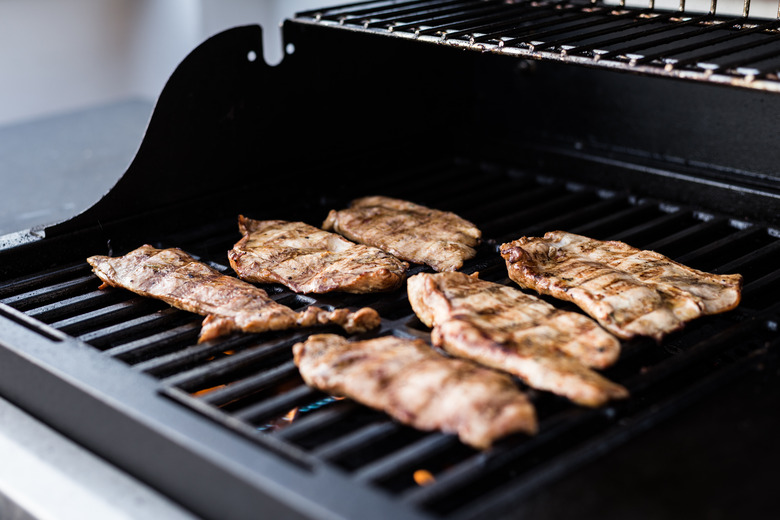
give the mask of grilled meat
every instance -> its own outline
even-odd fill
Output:
[[[348,209],[337,211],[332,209],[323,224],[325,230],[334,230],[352,240],[377,247],[404,260],[428,265],[437,271],[453,271],[459,269],[464,261],[476,255],[475,247],[481,242],[481,232],[474,225],[452,213],[437,210],[402,200],[379,196],[372,196],[353,200]]]
[[[649,336],[659,340],[666,334],[681,328],[685,323],[702,315],[718,313],[734,309],[741,299],[742,275],[716,275],[689,268],[653,251],[640,250],[618,241],[601,241],[563,231],[547,232],[543,238],[524,237],[501,246],[501,253],[506,262],[510,277],[522,287],[528,288],[575,303],[607,329],[620,338],[628,339],[636,335]]]
[[[454,355],[472,360],[516,375],[532,387],[562,395],[581,405],[599,406],[611,399],[625,398],[629,395],[625,388],[608,380],[588,367],[605,367],[617,361],[620,349],[619,342],[586,316],[571,312],[559,310],[537,298],[507,286],[482,280],[461,273],[419,274],[410,278],[407,283],[409,299],[415,313],[432,331],[432,342]]]
[[[537,429],[535,411],[525,394],[518,389],[509,377],[466,361],[444,357],[421,340],[402,339],[390,336],[355,342],[349,342],[341,336],[330,334],[311,335],[306,342],[296,344],[293,348],[295,362],[306,384],[329,393],[349,397],[370,407],[384,411],[398,420],[422,430],[440,430],[450,433],[457,433],[462,442],[481,449],[489,447],[496,439],[515,432],[534,434]]]
[[[96,275],[104,282],[101,288],[109,286],[121,287],[141,295],[158,299],[180,309],[206,316],[198,342],[209,340],[233,331],[258,332],[333,323],[341,326],[348,332],[362,332],[377,327],[380,321],[378,314],[373,309],[364,308],[352,313],[346,309],[327,311],[312,306],[301,312],[297,312],[270,299],[266,292],[250,284],[223,274],[196,260],[178,248],[158,249],[145,245],[121,257],[93,256],[87,259]]]
[[[351,242],[340,236],[301,222],[290,222],[278,220],[259,221],[239,216],[239,230],[244,236],[228,253],[230,264],[241,279],[257,283],[280,283],[299,293],[324,293],[332,291],[341,291],[353,293],[365,293],[397,289],[404,281],[407,264],[377,248]]]

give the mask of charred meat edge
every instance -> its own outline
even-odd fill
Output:
[[[561,349],[551,347],[548,341],[541,337],[535,337],[535,331],[532,327],[529,334],[522,334],[520,339],[514,338],[512,333],[491,326],[489,322],[496,308],[496,297],[489,296],[490,291],[498,290],[511,296],[522,313],[522,305],[543,303],[534,297],[498,284],[482,281],[461,273],[448,273],[434,274],[420,273],[407,280],[409,299],[414,311],[423,323],[433,328],[431,335],[433,343],[455,356],[466,358],[515,375],[532,387],[564,396],[578,404],[593,407],[601,406],[610,400],[628,398],[628,391],[622,386],[607,379]],[[469,306],[467,298],[461,301],[448,295],[439,285],[444,276],[461,278],[460,283],[476,286],[476,291],[484,291],[483,306]],[[612,350],[612,362],[620,351],[618,341],[593,323],[581,340],[597,342]],[[559,314],[551,305],[551,315]],[[583,350],[581,345],[570,350]],[[578,316],[583,319],[590,321],[584,316]]]
[[[479,449],[489,448],[497,439],[513,433],[536,434],[537,422],[534,408],[526,396],[508,376],[463,360],[448,358],[438,353],[423,341],[386,336],[362,341],[350,342],[340,336],[332,334],[317,334],[293,346],[294,360],[307,384],[330,394],[349,397],[368,406],[385,412],[401,422],[425,431],[436,430],[457,434],[462,442]]]
[[[364,332],[377,327],[381,321],[377,312],[369,307],[353,312],[343,308],[328,311],[312,306],[301,312],[297,312],[270,299],[265,291],[248,283],[223,274],[200,262],[179,248],[157,249],[149,245],[145,245],[121,257],[95,256],[86,259],[102,282],[101,289],[110,286],[123,288],[144,296],[159,299],[177,308],[205,316],[198,342],[210,340],[234,331],[259,332],[329,324],[337,324],[350,333]]]
[[[279,220],[255,220],[239,215],[239,230],[244,236],[227,254],[231,266],[241,279],[255,283],[279,283],[298,293],[324,293],[335,291],[354,293],[370,293],[397,289],[405,281],[408,264],[375,247],[354,243],[341,236],[304,223]]]
[[[649,336],[659,341],[667,334],[680,329],[689,321],[704,315],[719,313],[734,309],[741,300],[742,275],[716,275],[697,270],[676,262],[656,252],[638,249],[618,241],[601,241],[562,231],[545,233],[544,238],[524,237],[502,245],[500,251],[506,262],[510,278],[524,288],[532,289],[576,304],[608,330],[622,339],[629,339],[637,335]]]
[[[381,196],[370,196],[353,200],[346,210],[331,210],[321,227],[327,230],[333,230],[357,242],[377,247],[406,261],[428,265],[437,271],[453,271],[461,268],[464,261],[477,255],[475,247],[481,242],[481,232],[475,225],[453,213],[430,208],[404,200]]]

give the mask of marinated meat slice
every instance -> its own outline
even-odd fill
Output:
[[[206,316],[203,322],[199,342],[209,340],[233,331],[260,332],[334,323],[341,326],[348,332],[363,332],[379,326],[380,318],[374,309],[364,308],[354,312],[344,309],[328,311],[311,306],[301,312],[297,312],[270,299],[266,292],[250,284],[223,274],[193,258],[178,248],[158,249],[145,245],[121,257],[93,256],[87,259],[96,275],[104,282],[101,287],[113,286],[127,289],[143,296],[159,299],[177,308]]]
[[[535,410],[524,393],[506,375],[484,368],[467,361],[445,357],[421,340],[402,339],[391,336],[353,342],[334,334],[311,335],[306,342],[293,346],[294,360],[307,384],[328,393],[351,398],[370,407],[384,411],[401,422],[422,430],[438,430],[457,434],[462,442],[481,449],[488,448],[496,440],[509,434],[519,432],[534,434],[537,429]]]
[[[628,339],[638,335],[649,336],[659,340],[666,334],[679,329],[687,322],[700,316],[728,311],[736,307],[741,299],[742,275],[717,275],[703,272],[680,264],[656,252],[637,249],[619,241],[601,241],[562,231],[547,232],[543,238],[524,237],[501,246],[501,253],[506,262],[510,278],[523,287],[575,303],[607,329],[620,338]]]
[[[407,264],[377,248],[351,242],[340,236],[301,222],[290,222],[278,220],[259,221],[239,216],[239,230],[244,236],[228,253],[230,264],[241,279],[257,283],[280,283],[299,293],[324,293],[332,291],[341,291],[353,293],[366,293],[396,289],[404,282]]]
[[[581,405],[597,407],[612,399],[626,398],[629,394],[625,388],[608,380],[589,367],[602,368],[615,363],[620,353],[619,341],[585,316],[571,312],[559,310],[537,298],[507,286],[482,280],[462,273],[420,274],[410,277],[407,283],[409,299],[415,314],[432,329],[432,342],[450,353],[515,375],[532,387],[562,395]]]
[[[428,265],[437,271],[453,271],[460,268],[464,261],[475,256],[475,248],[481,241],[481,232],[473,224],[452,213],[428,208],[411,202],[380,196],[372,196],[353,200],[348,209],[337,211],[332,209],[323,224],[324,229],[333,230],[357,242],[377,247],[406,261]]]

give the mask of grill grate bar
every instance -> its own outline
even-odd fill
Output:
[[[298,334],[294,339],[284,339],[273,341],[268,337],[261,345],[235,353],[224,358],[180,372],[163,380],[166,385],[175,386],[186,391],[191,391],[208,384],[217,378],[222,377],[246,367],[251,364],[258,364],[282,352],[288,351],[293,343],[301,341],[305,334],[297,330]],[[225,348],[221,344],[219,352],[223,352]],[[216,352],[206,349],[211,354]]]
[[[0,285],[0,300],[5,304],[5,299],[9,295],[17,294],[21,292],[28,292],[33,289],[55,284],[63,278],[71,278],[75,275],[79,275],[87,271],[90,267],[84,262],[79,262],[74,264],[68,264],[62,267],[42,273],[26,277],[11,280]]]
[[[597,218],[602,218],[606,214],[611,214],[622,209],[625,203],[624,201],[618,198],[610,196],[597,201],[592,204],[579,208],[571,208],[564,214],[535,224],[526,228],[524,232],[527,236],[540,235],[547,231],[562,229],[567,229],[577,222],[588,221]]]
[[[692,367],[701,368],[707,364],[702,361],[734,346],[734,340],[738,338],[742,341],[756,328],[756,321],[750,318],[736,323],[724,330],[712,335],[706,334],[704,338],[699,341],[695,341],[689,346],[660,363],[645,368],[641,373],[635,374],[622,383],[630,390],[633,397],[658,386],[660,382],[679,374]],[[667,351],[674,349],[674,341],[670,340],[666,347]],[[688,333],[689,337],[699,337],[694,333]],[[697,326],[701,326],[700,322]]]
[[[253,335],[240,335],[223,340],[206,342],[193,345],[181,350],[139,363],[134,367],[138,370],[156,376],[162,379],[188,369],[209,358],[227,351],[238,351],[247,349],[249,344],[257,348],[257,337]]]
[[[730,273],[738,270],[747,264],[756,260],[757,259],[766,258],[773,254],[777,253],[780,248],[780,240],[777,240],[760,248],[752,251],[745,255],[732,261],[720,266],[714,270],[717,273]]]
[[[333,461],[344,458],[355,451],[378,443],[396,433],[401,427],[401,425],[387,418],[382,418],[379,422],[371,424],[351,433],[322,444],[313,451],[313,454],[324,460]]]
[[[588,223],[573,227],[569,231],[574,233],[591,236],[595,238],[605,238],[602,233],[600,236],[599,230],[620,223],[647,219],[648,215],[654,213],[657,209],[657,204],[649,201],[643,201],[623,210]]]
[[[645,246],[646,249],[655,250],[660,251],[674,244],[680,243],[699,235],[706,235],[718,228],[722,227],[727,220],[723,218],[709,218],[699,223],[663,237]]]
[[[413,32],[419,35],[437,34],[447,36],[447,31],[471,26],[483,24],[505,19],[510,9],[501,4],[475,9],[479,6],[474,4],[475,10],[470,11],[462,9],[450,9],[448,13],[456,13],[451,16],[432,17],[425,19],[419,19],[413,22],[414,18],[410,17],[410,23],[393,26],[393,31],[408,32]],[[511,5],[511,12],[528,12],[529,2]],[[421,29],[427,25],[435,25],[428,29]]]
[[[746,282],[743,288],[743,301],[748,302],[753,300],[758,294],[774,284],[780,279],[780,270],[775,270],[756,279],[752,279]]]
[[[735,70],[741,67],[755,63],[759,63],[762,61],[777,58],[780,54],[780,50],[775,49],[756,56],[752,56],[747,62],[743,59],[736,59],[719,65],[722,70]],[[777,39],[767,43],[777,43]],[[779,71],[776,68],[774,72]]]
[[[246,378],[239,380],[219,389],[207,393],[200,399],[209,404],[219,407],[252,393],[280,383],[284,381],[298,376],[298,370],[292,359],[280,365],[275,366]]]
[[[623,241],[629,243],[633,241],[632,238],[645,232],[660,228],[667,224],[677,222],[688,214],[679,210],[676,210],[671,212],[664,214],[632,227],[617,232],[612,235],[612,239]]]
[[[649,16],[636,20],[617,31],[607,31],[603,35],[624,33],[628,33],[622,35],[600,40],[586,44],[577,45],[567,49],[566,53],[570,55],[587,53],[591,53],[596,49],[604,49],[612,45],[624,43],[640,37],[644,37],[669,30],[675,13],[667,13],[653,16]],[[645,25],[650,25],[652,24],[661,24],[656,27],[644,28]],[[602,35],[592,35],[590,38]]]
[[[454,24],[448,28],[439,28],[422,31],[419,34],[426,34],[434,32],[441,32],[444,38],[456,40],[468,37],[473,43],[496,40],[501,36],[518,29],[518,21],[515,17],[507,20],[505,14],[483,18],[479,20]],[[577,7],[572,5],[556,9],[556,4],[546,2],[532,5],[528,3],[515,4],[513,14],[533,13],[522,17],[523,23],[549,17],[557,13],[574,11]],[[468,27],[461,30],[455,30],[464,25]]]
[[[348,5],[341,8],[331,9],[327,10],[329,14],[324,14],[319,17],[323,18],[346,23],[352,20],[361,20],[367,17],[378,17],[384,15],[388,15],[392,17],[428,10],[426,9],[437,6],[455,5],[467,3],[465,0],[452,0],[448,1],[434,0],[414,0],[414,1],[394,3],[393,2],[381,3],[375,7],[360,9],[350,9]],[[373,2],[368,2],[364,3],[352,5],[357,6],[368,4]],[[314,11],[313,14],[317,15],[321,11]]]
[[[572,409],[550,420],[544,421],[540,424],[539,433],[525,442],[512,445],[502,444],[487,452],[478,452],[449,468],[436,476],[436,483],[426,487],[409,489],[402,496],[402,500],[420,506],[427,506],[437,501],[457,494],[461,490],[510,465],[561,436],[566,432],[582,426],[603,413],[595,410]]]
[[[779,22],[768,22],[770,23],[760,24],[751,28],[743,29],[708,40],[704,43],[707,47],[703,47],[702,42],[693,43],[681,47],[677,47],[671,52],[660,52],[646,56],[636,61],[642,63],[651,61],[665,57],[705,48],[721,43],[730,42],[746,36],[776,28]],[[673,62],[667,60],[667,64],[679,68],[692,64],[700,63],[705,60],[751,48],[777,40],[767,37],[767,42],[750,42],[740,46],[735,47],[731,46],[720,50],[698,55],[694,57]],[[715,29],[726,29],[721,26],[711,26]]]
[[[556,40],[555,46],[559,47],[566,44],[596,39],[602,36],[608,36],[631,31],[629,34],[635,37],[638,31],[642,30],[645,25],[667,22],[672,18],[673,14],[669,13],[662,15],[656,15],[649,11],[638,11],[629,23],[620,25],[619,27],[608,27],[594,32],[590,32],[584,35],[575,35],[567,39]],[[598,40],[589,44],[582,44],[571,46],[567,46],[564,53],[571,54],[575,54],[587,51],[591,51],[598,45],[605,45],[609,42],[618,43],[631,39],[631,36],[625,34],[622,36],[615,37],[605,40]]]
[[[619,14],[613,14],[607,13],[607,16],[576,25],[556,30],[551,30],[534,36],[535,39],[541,39],[560,34],[565,34],[574,31],[585,29],[586,33],[578,33],[569,37],[557,39],[550,42],[538,44],[533,44],[531,48],[537,51],[552,48],[558,48],[572,41],[577,41],[605,34],[611,32],[620,31],[624,27],[628,27],[632,24],[624,24],[613,27],[598,29],[591,31],[589,29],[618,21],[623,21],[646,13],[647,11],[629,11]],[[505,44],[512,45],[511,41]]]
[[[685,40],[698,34],[702,31],[690,30],[681,34],[677,34],[669,36],[663,36],[664,33],[675,31],[684,28],[688,29],[694,26],[705,24],[714,21],[710,15],[703,15],[703,16],[677,21],[652,33],[653,35],[659,34],[661,37],[653,39],[649,39],[626,47],[622,47],[600,55],[599,58],[603,60],[609,60],[621,56],[627,56],[646,49],[667,45],[671,45],[681,40]],[[711,30],[712,25],[705,25],[703,31]],[[637,35],[643,38],[651,34],[649,30],[648,33]],[[738,20],[734,19],[725,23],[733,24]],[[635,64],[638,57],[632,60]]]
[[[707,36],[711,32],[726,30],[734,24],[728,22],[737,23],[740,20],[734,19],[724,23],[713,23],[706,25],[700,26],[695,29],[683,34],[673,36],[661,41],[653,46],[661,46],[669,44],[676,44],[677,41],[683,42],[703,36]],[[718,37],[712,39],[703,41],[696,41],[692,43],[675,45],[673,49],[660,51],[632,59],[632,64],[641,64],[679,54],[716,42]]]
[[[750,364],[744,363],[729,366],[717,373],[699,380],[679,393],[665,399],[656,406],[645,408],[623,423],[606,430],[600,439],[589,439],[563,455],[553,456],[547,465],[536,470],[532,478],[512,480],[458,510],[454,518],[465,519],[484,518],[485,511],[491,511],[503,504],[515,503],[520,499],[575,468],[595,459],[602,453],[605,446],[620,446],[633,437],[659,423],[674,413],[685,408],[694,402],[701,395],[710,393],[727,382],[750,370]]]
[[[513,212],[516,207],[521,207],[535,203],[546,198],[551,198],[562,191],[562,185],[544,185],[525,183],[518,183],[515,187],[514,182],[509,190],[505,185],[503,192],[496,194],[496,198],[491,198],[491,203],[489,207],[473,204],[473,197],[462,199],[464,206],[462,212],[464,217],[474,222],[482,222],[491,220],[493,216]],[[471,199],[472,204],[468,204],[469,198]]]
[[[318,391],[301,383],[300,385],[283,393],[270,398],[246,408],[232,414],[232,417],[251,424],[257,425],[264,420],[276,416],[283,415],[294,408],[306,403],[314,401],[325,394]]]
[[[194,321],[154,334],[111,348],[104,350],[105,354],[122,360],[131,364],[143,356],[147,356],[158,354],[165,349],[173,345],[177,345],[183,342],[196,342],[200,327],[199,319]]]
[[[490,223],[482,226],[483,233],[489,236],[503,236],[511,232],[510,229],[516,229],[531,222],[561,214],[569,208],[582,206],[585,203],[592,201],[593,195],[588,192],[575,192],[559,196],[552,200],[545,201],[538,201],[538,203],[522,211],[514,211],[506,216],[492,219]]]
[[[27,310],[25,313],[30,316],[45,322],[57,321],[80,312],[85,312],[96,307],[108,305],[122,299],[126,299],[128,296],[112,291],[95,290],[91,292],[67,298],[45,305]]]
[[[576,24],[579,20],[592,18],[591,13],[581,11],[574,8],[570,10],[553,11],[551,15],[556,17],[556,19],[534,23],[517,30],[506,31],[499,40],[498,45],[502,47],[510,47],[528,44],[532,40],[528,39],[533,37],[533,41],[543,42],[542,38],[588,26],[592,21],[587,21],[583,24]],[[555,27],[551,29],[541,32],[536,32],[549,27]]]
[[[181,322],[187,315],[177,309],[171,308],[164,308],[149,314],[132,319],[125,320],[120,323],[96,330],[79,336],[79,339],[88,343],[97,348],[102,349],[111,343],[139,336],[150,336],[150,330],[159,330],[160,327]]]
[[[680,256],[677,260],[681,263],[690,263],[703,256],[710,254],[719,249],[730,246],[736,241],[747,238],[751,238],[764,233],[764,230],[754,226],[751,226],[744,229],[741,229],[734,233],[716,240],[702,247]]]
[[[489,32],[473,38],[473,43],[496,42],[501,46],[506,46],[506,41],[502,38],[507,38],[513,35],[528,34],[528,28],[532,32],[537,28],[542,28],[560,23],[565,23],[578,20],[587,15],[578,14],[580,7],[572,4],[566,5],[545,2],[532,6],[531,14],[525,15],[520,19],[515,19],[502,23],[483,28]],[[447,35],[447,39],[454,40],[480,31],[478,26],[470,29]],[[547,19],[547,18],[558,17],[557,21],[544,22],[544,25],[536,24],[525,25],[531,22]]]
[[[49,324],[53,327],[59,329],[68,334],[76,336],[85,333],[88,328],[92,328],[111,323],[115,323],[124,319],[132,319],[140,314],[163,308],[158,302],[138,297],[135,297],[118,303],[56,322]]]
[[[299,438],[316,432],[322,429],[342,421],[351,412],[357,409],[358,405],[355,402],[346,400],[341,400],[334,402],[316,413],[295,420],[291,425],[286,428],[273,433],[274,436],[280,437],[288,441],[294,441]]]
[[[64,299],[77,292],[81,291],[90,286],[94,285],[96,278],[90,274],[48,286],[5,298],[0,302],[20,310],[26,310],[35,307],[39,307],[55,301]]]
[[[473,3],[469,5],[460,7],[443,9],[432,9],[421,15],[416,15],[394,18],[391,30],[401,32],[411,32],[419,34],[429,34],[430,30],[419,29],[428,25],[435,25],[434,32],[443,32],[449,27],[457,27],[469,22],[483,19],[502,10],[502,4],[492,5],[486,3]]]
[[[354,478],[359,481],[366,482],[378,482],[393,474],[407,470],[411,470],[420,466],[421,461],[442,454],[458,445],[457,436],[440,433],[431,433],[426,435],[421,439],[366,466],[354,473]]]

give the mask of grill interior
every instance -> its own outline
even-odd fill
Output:
[[[561,179],[547,171],[465,158],[436,158],[399,169],[355,189],[355,193],[324,193],[317,202],[294,210],[298,218],[317,225],[332,207],[339,207],[359,191],[402,197],[455,212],[478,224],[486,239],[475,258],[466,263],[465,272],[479,271],[481,278],[511,285],[497,248],[503,241],[560,228],[602,239],[619,239],[641,248],[653,249],[694,267],[717,273],[739,272],[745,276],[744,302],[734,312],[698,319],[658,344],[646,338],[624,342],[621,360],[604,374],[629,388],[631,399],[598,410],[583,409],[551,394],[529,390],[540,417],[540,434],[534,438],[510,437],[483,454],[461,444],[451,435],[416,431],[349,400],[326,395],[304,385],[292,361],[291,345],[306,338],[310,330],[235,336],[196,345],[201,317],[116,289],[98,290],[100,283],[83,260],[73,258],[49,271],[4,282],[0,287],[0,301],[151,377],[144,384],[266,448],[304,466],[323,463],[347,475],[353,486],[375,488],[398,499],[400,505],[433,517],[474,518],[503,512],[545,484],[631,438],[732,379],[755,368],[755,359],[777,344],[778,305],[775,296],[780,285],[780,270],[775,261],[780,242],[777,229],[668,200],[658,200]],[[373,306],[384,318],[379,333],[430,340],[428,330],[412,313],[403,290],[387,294],[301,296],[279,286],[265,286],[276,301],[297,309],[313,303],[322,306]],[[158,237],[153,246],[181,247],[227,273],[225,253],[239,237],[234,216],[226,213],[203,227],[186,227]],[[274,218],[290,209],[254,207],[233,208],[255,218]],[[123,244],[121,235],[112,241],[117,255],[139,244]]]
[[[528,58],[553,60],[612,69],[622,69],[653,75],[673,77],[710,83],[720,83],[776,92],[780,90],[780,38],[777,3],[768,6],[746,0],[735,13],[723,5],[719,11],[717,0],[707,3],[702,14],[695,13],[704,6],[683,1],[667,11],[659,10],[660,2],[639,3],[613,2],[524,1],[489,0],[476,2],[465,0],[420,0],[397,3],[382,1],[353,4],[339,8],[314,10],[298,14],[297,22],[320,24],[414,39],[431,43]]]

